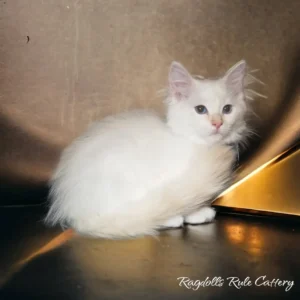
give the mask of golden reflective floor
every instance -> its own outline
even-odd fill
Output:
[[[190,226],[183,229],[165,231],[157,238],[142,238],[126,241],[113,241],[78,237],[70,231],[62,232],[58,229],[46,229],[41,222],[42,212],[41,208],[0,208],[1,224],[0,299],[70,299],[74,300],[113,299],[230,299],[234,297],[246,299],[257,299],[269,296],[273,299],[298,299],[297,295],[300,291],[300,257],[300,232],[299,223],[271,219],[245,216],[219,215],[214,223],[198,226]],[[279,286],[279,280],[286,281],[283,286]],[[236,277],[234,284],[229,277]],[[239,286],[250,282],[251,286]],[[205,280],[208,276],[210,280],[215,279],[211,282]]]

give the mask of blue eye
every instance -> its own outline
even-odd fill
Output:
[[[199,114],[204,114],[208,113],[208,112],[207,108],[203,105],[199,105],[195,107],[196,112]]]
[[[223,114],[228,114],[232,112],[232,105],[225,105],[223,108]]]

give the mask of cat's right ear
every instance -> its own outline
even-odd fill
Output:
[[[169,73],[169,90],[171,94],[179,100],[185,99],[189,97],[190,95],[193,81],[192,77],[186,69],[178,62],[172,62]]]
[[[228,70],[224,77],[224,79],[226,83],[226,85],[233,94],[238,94],[242,92],[243,92],[244,84],[244,79],[246,75],[246,70],[247,66],[245,60],[241,60]]]

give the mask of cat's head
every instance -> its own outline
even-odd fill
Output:
[[[184,135],[199,143],[212,144],[218,143],[231,144],[235,144],[240,142],[244,139],[247,132],[247,126],[245,118],[248,109],[247,100],[245,96],[245,79],[247,66],[245,61],[240,61],[227,71],[222,77],[215,79],[194,78],[179,62],[172,62],[169,73],[169,83],[167,103],[167,122],[174,132]]]

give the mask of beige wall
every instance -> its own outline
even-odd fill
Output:
[[[207,76],[216,76],[244,57],[252,68],[260,68],[258,75],[267,85],[258,90],[268,95],[269,99],[257,101],[256,110],[262,121],[259,125],[261,133],[274,119],[282,104],[287,85],[287,79],[292,69],[295,57],[300,45],[300,2],[296,0],[253,0],[249,1],[235,0],[89,0],[82,1],[64,0],[59,1],[21,0],[6,1],[0,0],[0,7],[0,166],[1,176],[31,180],[35,182],[47,180],[63,147],[92,121],[111,113],[120,111],[126,108],[143,107],[162,108],[161,101],[155,93],[165,85],[169,65],[173,59],[180,61],[193,72]]]

